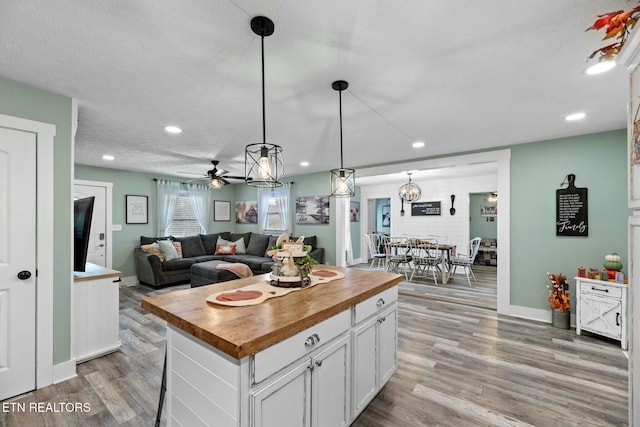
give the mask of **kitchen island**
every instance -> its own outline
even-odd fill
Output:
[[[267,279],[267,274],[144,298],[140,304],[143,308],[167,321],[167,425],[195,425],[285,427],[349,425],[386,383],[397,367],[397,285],[402,279],[402,275],[326,266],[317,266],[324,269],[340,271],[346,274],[344,278],[295,291],[283,296],[269,299],[260,304],[242,307],[228,307],[207,302],[207,297],[221,291],[237,289]]]

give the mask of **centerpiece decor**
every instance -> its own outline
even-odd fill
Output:
[[[310,247],[303,244],[304,237],[300,237],[297,242],[288,241],[288,235],[281,242],[277,242],[268,253],[276,262],[272,268],[272,276],[271,285],[279,287],[308,287],[311,283],[309,276],[313,267],[317,264],[316,260],[309,256]]]
[[[547,288],[549,291],[548,301],[550,302],[550,307],[552,310],[552,325],[557,328],[564,329],[570,329],[570,300],[569,287],[564,274],[554,274],[547,272],[548,281]]]

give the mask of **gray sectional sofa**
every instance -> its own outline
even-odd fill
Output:
[[[265,253],[275,245],[277,236],[254,233],[239,233],[221,232],[223,233],[204,234],[182,237],[149,237],[141,236],[140,245],[147,245],[160,240],[169,239],[181,243],[183,257],[167,261],[161,261],[159,257],[144,251],[139,247],[134,249],[136,271],[138,279],[141,284],[159,288],[184,283],[189,283],[191,266],[196,263],[217,260],[234,263],[238,262],[248,265],[254,274],[262,274],[270,272],[274,261]],[[218,237],[234,242],[243,237],[247,253],[232,255],[215,255]],[[324,248],[317,247],[317,239],[315,235],[304,239],[304,244],[313,247],[308,254],[320,264],[324,263]]]

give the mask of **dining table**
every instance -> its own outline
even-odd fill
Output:
[[[449,278],[449,274],[451,270],[451,252],[455,249],[455,245],[445,244],[438,244],[437,248],[440,252],[441,258],[440,278],[442,284],[447,284]],[[411,238],[411,242],[405,240],[405,241],[390,242],[389,245],[392,249],[394,254],[397,254],[399,250],[409,250],[416,248],[430,249],[434,246],[432,240],[417,238]]]

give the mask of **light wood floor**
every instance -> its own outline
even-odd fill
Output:
[[[454,303],[436,294],[424,295],[421,288],[413,294],[403,282],[399,303],[399,367],[391,380],[353,424],[358,427],[487,426],[621,426],[627,425],[627,361],[617,342],[590,336],[577,336],[574,330],[556,329],[547,324],[497,315],[496,311],[460,301]],[[34,413],[0,412],[0,426],[152,426],[157,407],[164,351],[165,323],[139,308],[139,301],[144,295],[175,290],[186,286],[154,291],[139,285],[120,287],[121,351],[78,365],[78,377],[1,403],[14,403],[55,402],[90,403],[89,413]]]

